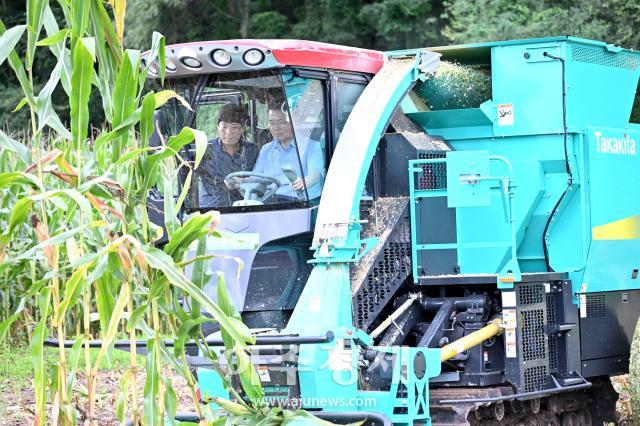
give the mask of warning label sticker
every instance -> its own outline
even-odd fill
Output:
[[[268,382],[271,381],[270,375],[267,367],[265,366],[259,366],[258,368],[258,372],[260,380],[260,381],[264,382]]]
[[[503,311],[503,323],[505,338],[505,354],[507,358],[515,358],[517,355],[516,330],[517,324],[516,308],[506,309],[506,307]]]
[[[498,104],[497,106],[498,122],[498,126],[510,126],[514,124],[514,117],[513,104]]]

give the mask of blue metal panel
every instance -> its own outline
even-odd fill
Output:
[[[628,124],[635,96],[640,70],[640,53],[623,50],[619,51],[583,43],[570,43],[567,47],[567,85],[569,89],[567,98],[568,124],[570,128],[582,130],[587,126],[602,125],[613,127],[622,127]]]
[[[395,355],[393,365],[388,367],[393,369],[391,384],[388,391],[363,391],[358,394],[360,400],[365,402],[370,400],[374,401],[375,411],[386,413],[395,425],[402,425],[413,426],[414,424],[431,425],[431,420],[429,410],[429,378],[437,377],[441,371],[440,349],[428,348],[394,347],[387,348],[375,347],[379,351]],[[406,387],[406,395],[399,395],[400,386]],[[425,370],[415,369],[424,361]],[[420,362],[415,362],[417,356]],[[365,406],[360,410],[367,410]]]
[[[349,399],[357,396],[358,361],[356,349],[351,349],[351,364],[335,366],[330,360],[330,354],[341,351],[340,343],[358,331],[353,329],[349,262],[357,262],[362,253],[371,246],[360,239],[359,204],[368,169],[380,138],[398,104],[422,73],[432,71],[439,64],[437,55],[418,51],[393,54],[400,60],[389,59],[383,68],[366,88],[344,127],[328,172],[324,190],[319,207],[316,229],[314,235],[315,265],[284,332],[308,335],[332,330],[336,335],[336,341],[326,345],[301,345],[298,360],[298,372],[301,395],[311,401],[305,408],[323,408],[322,399],[339,397]],[[428,403],[419,416],[411,404],[406,402],[414,419],[428,418]],[[428,378],[420,378],[424,384],[422,395],[426,393]],[[354,410],[358,407],[340,406],[339,410]],[[398,371],[408,371],[404,364]],[[370,125],[365,129],[361,129],[364,124]],[[411,362],[408,372],[414,368]],[[384,412],[390,416],[393,412]]]
[[[447,172],[448,208],[464,207],[485,206],[490,206],[490,180],[485,179],[489,176],[489,151],[480,151],[462,152],[451,151],[446,153]]]
[[[591,218],[591,243],[582,284],[587,292],[605,291],[640,288],[640,280],[632,278],[634,269],[640,269],[640,198],[637,193],[640,186],[640,156],[637,145],[640,140],[640,126],[628,126],[627,130],[604,127],[590,127],[587,132],[586,139],[589,155]]]
[[[496,136],[556,133],[562,133],[562,82],[561,65],[556,61],[546,58],[542,58],[539,52],[546,51],[557,56],[562,55],[563,46],[556,43],[537,43],[529,45],[515,45],[495,47],[492,52],[492,81],[493,103],[495,108],[494,123],[494,132]],[[498,105],[511,105],[513,116],[513,124],[507,121],[498,120]],[[529,59],[525,58],[527,54],[531,55]]]

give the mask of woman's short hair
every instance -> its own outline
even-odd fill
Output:
[[[217,123],[223,122],[228,123],[238,123],[244,125],[247,117],[244,109],[240,106],[232,104],[226,104],[220,108],[218,112]]]

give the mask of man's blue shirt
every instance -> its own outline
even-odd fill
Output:
[[[292,189],[290,182],[282,171],[283,167],[293,169],[299,178],[303,173],[306,178],[312,171],[317,171],[321,177],[319,181],[307,188],[309,199],[313,199],[320,196],[325,173],[323,153],[319,143],[315,141],[308,141],[300,150],[300,162],[296,150],[296,141],[293,139],[285,149],[279,141],[275,139],[263,146],[253,169],[254,172],[261,173],[278,178],[281,185],[275,194],[291,197],[297,197],[296,191]],[[300,163],[302,163],[302,173],[300,170]]]

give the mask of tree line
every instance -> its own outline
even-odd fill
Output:
[[[499,0],[179,0],[130,0],[127,7],[125,47],[147,50],[152,31],[158,31],[166,36],[167,43],[237,38],[289,38],[313,40],[383,50],[521,38],[561,35],[571,35],[600,40],[627,48],[640,49],[640,3],[636,0],[527,0],[521,1]],[[27,125],[29,117],[26,110],[11,113],[20,103],[22,96],[12,72],[6,63],[0,69],[0,126],[15,132]],[[7,27],[24,21],[24,0],[0,0],[0,16]],[[62,119],[68,118],[69,113],[60,93],[53,93],[53,104]],[[92,101],[92,120],[97,126],[100,122],[99,106]],[[48,76],[35,73],[34,83],[43,85]],[[38,61],[54,61],[53,57],[42,52]],[[56,2],[50,2],[55,14],[62,14]]]

